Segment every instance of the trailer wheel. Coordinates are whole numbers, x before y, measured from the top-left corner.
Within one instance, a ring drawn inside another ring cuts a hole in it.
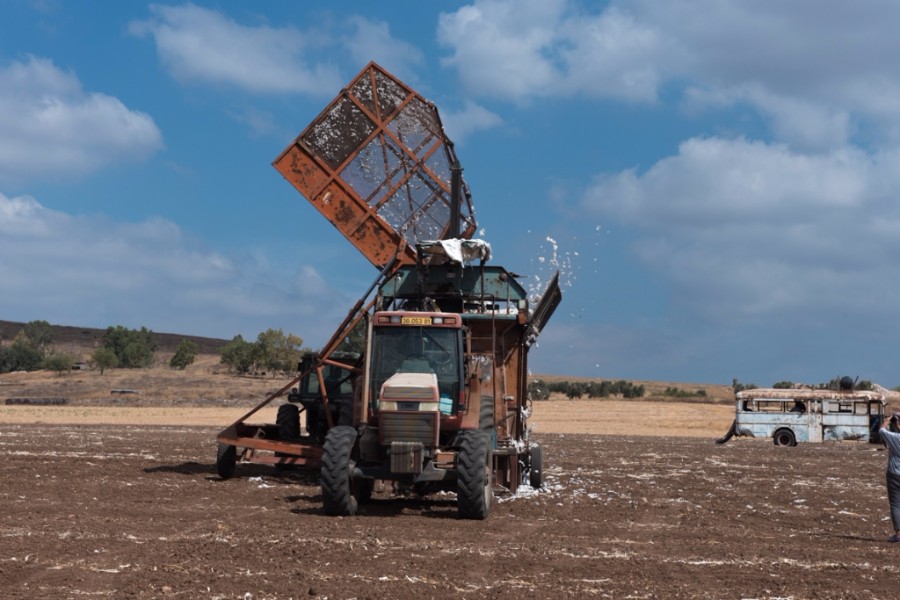
[[[794,433],[789,429],[778,429],[773,436],[773,441],[775,446],[796,446],[797,442]]]
[[[542,457],[542,448],[538,445],[533,445],[530,450],[530,459],[529,482],[532,488],[538,489],[538,488],[542,487],[543,474]]]
[[[228,445],[219,443],[217,449],[217,453],[216,464],[217,472],[221,479],[226,480],[234,475],[236,463],[236,447],[233,445]]]
[[[279,438],[283,440],[294,440],[298,438],[300,434],[299,413],[299,407],[293,404],[284,404],[279,406],[276,418],[276,422],[279,432]]]
[[[459,439],[460,446],[457,461],[457,503],[459,515],[463,518],[472,519],[482,519],[487,518],[493,496],[493,453],[490,447],[490,432],[483,430],[467,430],[460,432]]]
[[[329,430],[326,436],[323,450],[321,472],[321,486],[324,509],[327,514],[335,516],[348,516],[356,514],[358,506],[357,498],[353,493],[353,489],[351,456],[357,435],[357,431],[353,427],[343,426],[336,426]]]

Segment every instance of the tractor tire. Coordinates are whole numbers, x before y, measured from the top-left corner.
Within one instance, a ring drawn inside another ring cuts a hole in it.
[[[491,429],[495,426],[494,403],[494,397],[482,395],[481,397],[479,417],[479,430]]]
[[[279,406],[276,418],[276,423],[278,430],[279,440],[288,441],[296,440],[300,435],[300,431],[299,408],[293,404],[284,404]],[[293,465],[277,463],[275,467],[277,471],[285,471],[291,469]],[[276,457],[290,456],[286,454],[275,452]]]
[[[299,407],[293,404],[284,404],[279,406],[276,418],[276,424],[278,427],[280,439],[290,441],[295,440],[300,437]]]
[[[353,448],[357,437],[357,432],[354,428],[345,426],[337,426],[329,430],[326,436],[323,450],[321,472],[321,486],[324,508],[326,513],[333,516],[350,516],[356,514],[358,506],[357,498],[353,493],[352,469],[353,465],[351,460]]]
[[[530,451],[530,458],[529,481],[532,488],[537,489],[542,487],[543,480],[542,447],[538,445],[532,445]]]
[[[491,437],[489,431],[479,430],[466,430],[459,433],[459,451],[457,459],[457,506],[460,517],[468,519],[485,519],[488,515],[493,495],[493,453],[490,446]]]
[[[789,429],[784,428],[776,431],[773,436],[773,441],[775,446],[796,446],[797,444],[794,433]]]
[[[221,479],[226,480],[232,477],[235,471],[236,463],[236,449],[235,445],[218,444],[216,463],[217,472]]]

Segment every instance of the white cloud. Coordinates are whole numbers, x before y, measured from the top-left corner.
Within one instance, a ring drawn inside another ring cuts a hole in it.
[[[844,144],[856,134],[891,143],[900,140],[900,74],[894,65],[900,46],[895,25],[900,19],[900,4],[887,0],[875,0],[824,9],[814,3],[801,3],[704,0],[660,3],[654,0],[615,0],[600,7],[574,0],[477,0],[453,12],[440,15],[437,38],[450,52],[443,63],[456,68],[467,93],[525,103],[536,98],[583,96],[655,103],[665,85],[682,94],[693,108],[741,105],[756,108],[771,124],[775,138],[801,149],[827,150]]]
[[[189,4],[181,6],[150,5],[154,18],[129,23],[129,32],[139,36],[151,35],[154,39],[160,59],[172,76],[183,82],[198,82],[231,86],[259,93],[300,93],[320,96],[333,94],[344,82],[334,65],[328,63],[310,64],[308,57],[312,52],[326,42],[313,33],[301,31],[293,27],[247,26],[238,23],[219,12]]]
[[[252,337],[269,327],[283,327],[314,343],[332,333],[329,328],[343,319],[346,302],[328,286],[312,266],[299,266],[291,279],[256,261],[239,261],[201,247],[185,236],[178,226],[164,219],[153,218],[138,222],[114,222],[102,217],[77,216],[46,208],[29,196],[10,198],[0,193],[0,279],[3,283],[3,293],[0,297],[0,312],[6,319],[25,321],[41,319],[60,324],[102,327],[119,324],[131,327],[146,326],[157,331],[225,337],[240,333]]]
[[[446,110],[441,113],[441,118],[448,137],[456,143],[461,144],[471,135],[477,132],[500,126],[503,122],[500,116],[471,101],[466,101],[463,108],[459,111]]]
[[[900,154],[885,153],[872,157],[853,149],[838,150],[826,155],[810,156],[794,153],[784,146],[713,138],[689,140],[681,145],[678,155],[661,160],[643,175],[630,171],[599,177],[583,199],[586,209],[637,227],[640,232],[633,249],[642,260],[675,286],[682,310],[722,320],[750,319],[763,315],[783,317],[800,313],[809,318],[840,315],[897,316],[897,304],[892,300],[900,291],[900,239],[896,235],[900,221],[900,206],[895,202]]]
[[[29,56],[25,62],[13,62],[0,70],[0,162],[0,181],[26,181],[36,177],[56,178],[82,175],[118,162],[145,159],[163,147],[162,135],[151,117],[144,113],[131,110],[116,98],[100,93],[86,93],[74,73],[61,71],[49,60]]]
[[[421,50],[408,43],[393,37],[390,31],[389,24],[384,21],[367,19],[359,16],[354,16],[349,19],[349,23],[352,30],[350,34],[343,36],[343,49],[350,53],[351,60],[361,68],[369,62],[373,60],[402,79],[408,79],[412,77],[414,68],[424,64],[424,55]]]
[[[570,4],[562,0],[542,1],[479,0],[452,13],[440,14],[437,40],[451,50],[451,56],[444,60],[444,64],[456,67],[467,90],[473,94],[523,101],[536,97],[553,97],[574,95],[607,96],[652,102],[656,96],[658,75],[652,61],[658,54],[657,34],[616,9],[597,14],[575,13]]]

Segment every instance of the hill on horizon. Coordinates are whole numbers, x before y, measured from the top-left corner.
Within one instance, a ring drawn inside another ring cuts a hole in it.
[[[71,351],[79,351],[89,353],[101,345],[106,329],[93,328],[51,324],[54,336],[53,345]],[[197,345],[199,354],[218,354],[221,348],[231,340],[169,333],[152,332],[159,351],[174,353],[181,341],[186,339],[191,341]],[[19,322],[0,320],[0,342],[10,343],[27,324]]]

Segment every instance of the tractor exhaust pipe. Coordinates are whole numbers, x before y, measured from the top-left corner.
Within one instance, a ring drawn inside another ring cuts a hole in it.
[[[462,168],[458,160],[454,158],[451,168],[451,200],[449,224],[445,239],[457,239],[460,235],[460,221],[461,217],[460,212],[461,201],[460,196],[462,192]]]

